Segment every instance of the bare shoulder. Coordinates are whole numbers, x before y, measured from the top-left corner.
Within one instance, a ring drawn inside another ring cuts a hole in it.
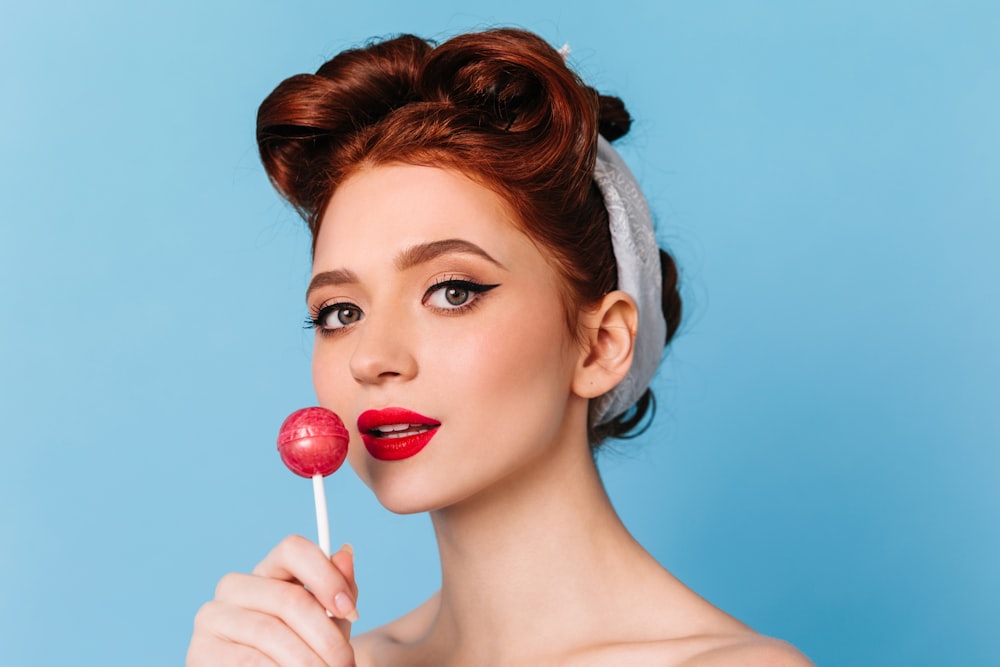
[[[425,633],[437,611],[440,595],[436,593],[418,607],[405,615],[384,625],[351,638],[351,643],[354,649],[356,661],[359,667],[386,663],[386,653],[396,647],[414,642]]]
[[[567,662],[557,661],[560,665],[569,664],[575,667],[604,667],[611,665],[673,667],[813,667],[812,663],[789,643],[750,633],[734,635],[703,635],[654,641],[628,642],[592,647],[576,654]]]
[[[746,667],[813,667],[813,663],[789,643],[761,635],[753,635],[720,642],[716,645],[692,656],[678,666],[681,667],[731,667],[735,666]]]
[[[360,667],[365,667],[373,664],[375,645],[378,640],[373,630],[359,635],[351,637],[350,642],[354,651],[356,664]]]

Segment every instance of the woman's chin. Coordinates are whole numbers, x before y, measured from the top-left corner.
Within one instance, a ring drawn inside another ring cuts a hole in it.
[[[449,500],[438,490],[429,488],[420,484],[405,483],[401,480],[368,480],[367,483],[381,505],[391,512],[402,515],[433,511],[449,504]]]

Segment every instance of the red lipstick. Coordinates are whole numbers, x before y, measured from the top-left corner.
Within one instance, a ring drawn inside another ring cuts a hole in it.
[[[414,456],[425,447],[437,431],[440,422],[403,408],[392,407],[379,410],[367,410],[358,417],[357,426],[366,448],[373,457],[379,460],[389,461],[405,459]]]

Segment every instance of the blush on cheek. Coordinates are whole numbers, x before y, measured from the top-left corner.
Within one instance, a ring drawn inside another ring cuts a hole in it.
[[[483,341],[481,347],[489,359],[488,365],[496,374],[498,380],[505,378],[509,383],[514,384],[532,380],[542,374],[553,374],[557,376],[565,373],[572,363],[570,359],[571,342],[561,313],[554,314],[547,312],[529,314],[522,326],[498,329],[489,341]]]
[[[320,405],[338,413],[349,427],[351,416],[344,411],[344,405],[350,405],[343,400],[352,380],[347,360],[327,349],[318,342],[314,348],[311,368],[312,380],[315,393]]]

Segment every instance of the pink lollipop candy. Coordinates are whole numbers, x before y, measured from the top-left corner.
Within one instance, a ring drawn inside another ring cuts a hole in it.
[[[349,435],[341,419],[332,411],[319,407],[309,407],[295,411],[286,418],[282,425],[277,439],[278,449],[282,460],[289,469],[298,475],[309,478],[319,475],[324,477],[334,473],[342,464],[347,454]]]
[[[349,437],[347,431],[339,417],[333,412],[320,407],[308,407],[294,412],[286,418],[280,429],[277,441],[278,450],[283,462],[293,472],[303,477],[312,478],[316,510],[319,544],[325,555],[330,557],[330,536],[323,478],[335,472],[342,464],[347,454]]]

